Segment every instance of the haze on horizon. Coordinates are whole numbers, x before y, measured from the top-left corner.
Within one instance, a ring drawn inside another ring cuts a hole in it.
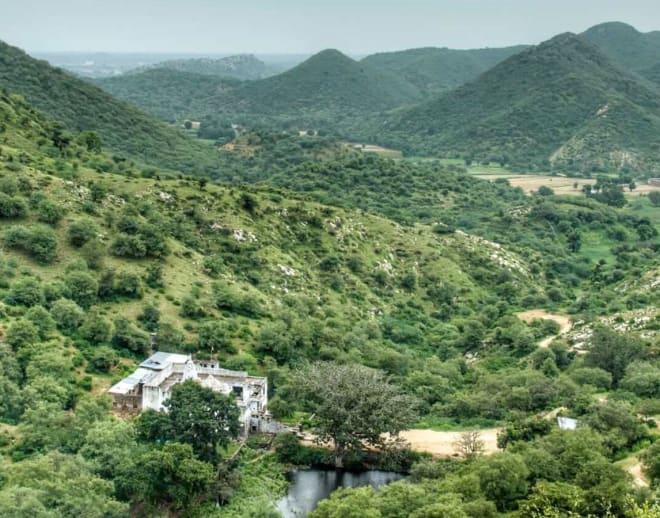
[[[660,24],[660,3],[656,0],[556,0],[552,2],[533,0],[465,0],[461,2],[442,0],[250,0],[242,2],[219,0],[67,0],[56,2],[49,0],[0,0],[0,39],[33,52],[75,51],[79,52],[221,53],[248,52],[262,54],[311,53],[331,47],[355,54],[428,46],[459,48],[497,47],[525,43],[537,43],[564,31],[580,32],[591,26],[607,21],[623,21],[644,32],[657,29]]]

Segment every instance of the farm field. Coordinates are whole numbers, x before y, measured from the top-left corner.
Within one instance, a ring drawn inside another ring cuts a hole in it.
[[[531,194],[536,191],[542,186],[546,186],[552,189],[558,195],[582,195],[582,188],[586,185],[595,185],[596,179],[591,179],[545,175],[520,174],[514,173],[490,173],[479,171],[471,171],[470,174],[478,178],[492,181],[501,178],[506,178],[513,187],[521,187],[527,194]],[[624,193],[630,196],[638,196],[647,195],[650,191],[660,190],[660,187],[640,182],[632,192],[625,188]]]

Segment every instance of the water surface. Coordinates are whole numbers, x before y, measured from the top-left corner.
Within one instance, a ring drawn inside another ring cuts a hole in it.
[[[285,518],[297,518],[304,517],[315,508],[319,501],[326,498],[335,490],[341,487],[357,487],[370,485],[375,488],[382,486],[403,478],[403,475],[397,473],[373,470],[356,473],[342,471],[313,469],[293,472],[289,475],[290,484],[288,494],[279,501],[277,507]]]

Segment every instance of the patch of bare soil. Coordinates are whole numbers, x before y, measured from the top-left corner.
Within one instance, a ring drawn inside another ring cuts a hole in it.
[[[517,314],[518,318],[523,321],[528,323],[536,319],[553,320],[560,326],[560,331],[558,335],[549,336],[545,338],[539,343],[539,347],[547,349],[554,339],[569,332],[572,328],[573,324],[568,316],[552,314],[540,309],[536,309],[523,312]]]
[[[435,458],[443,458],[450,457],[457,454],[456,444],[461,438],[462,431],[448,432],[437,431],[426,429],[420,429],[418,430],[408,430],[400,433],[400,437],[410,444],[411,450],[430,453]],[[499,428],[486,429],[479,430],[480,438],[484,445],[484,454],[492,454],[498,452],[497,441],[497,435],[500,430]]]

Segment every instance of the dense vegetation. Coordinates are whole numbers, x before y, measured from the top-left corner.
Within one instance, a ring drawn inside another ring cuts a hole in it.
[[[425,48],[413,49],[395,52],[378,53],[366,57],[360,62],[400,75],[418,88],[426,96],[438,94],[457,87],[475,79],[481,74],[507,58],[524,50],[526,46],[520,45],[511,47],[462,50],[443,48]]]
[[[641,72],[650,68],[660,63],[660,31],[641,33],[632,26],[619,22],[609,22],[595,26],[580,34],[583,38],[595,45],[604,53],[614,60],[618,65],[627,70]]]
[[[222,95],[223,91],[234,88],[238,82],[178,69],[162,67],[122,76],[94,80],[97,84],[114,96],[144,109],[165,121],[180,123],[186,119],[191,118],[195,119],[205,114],[208,108],[208,99],[216,95]]]
[[[105,145],[116,152],[118,159],[132,158],[174,170],[181,170],[188,173],[211,172],[218,169],[218,162],[212,149],[189,138],[136,108],[116,99],[100,89],[61,70],[51,67],[45,62],[32,58],[19,49],[0,42],[0,88],[25,97],[31,105],[45,113],[52,119],[64,124],[67,130],[75,133],[92,129],[101,136]]]
[[[434,100],[388,119],[386,132],[382,132],[382,122],[377,122],[379,128],[370,137],[393,146],[402,145],[405,151],[479,160],[495,161],[521,168],[536,170],[562,169],[589,172],[621,169],[644,173],[657,170],[658,132],[660,125],[660,94],[618,69],[597,49],[574,35],[565,34],[512,57],[485,73],[478,79]]]

